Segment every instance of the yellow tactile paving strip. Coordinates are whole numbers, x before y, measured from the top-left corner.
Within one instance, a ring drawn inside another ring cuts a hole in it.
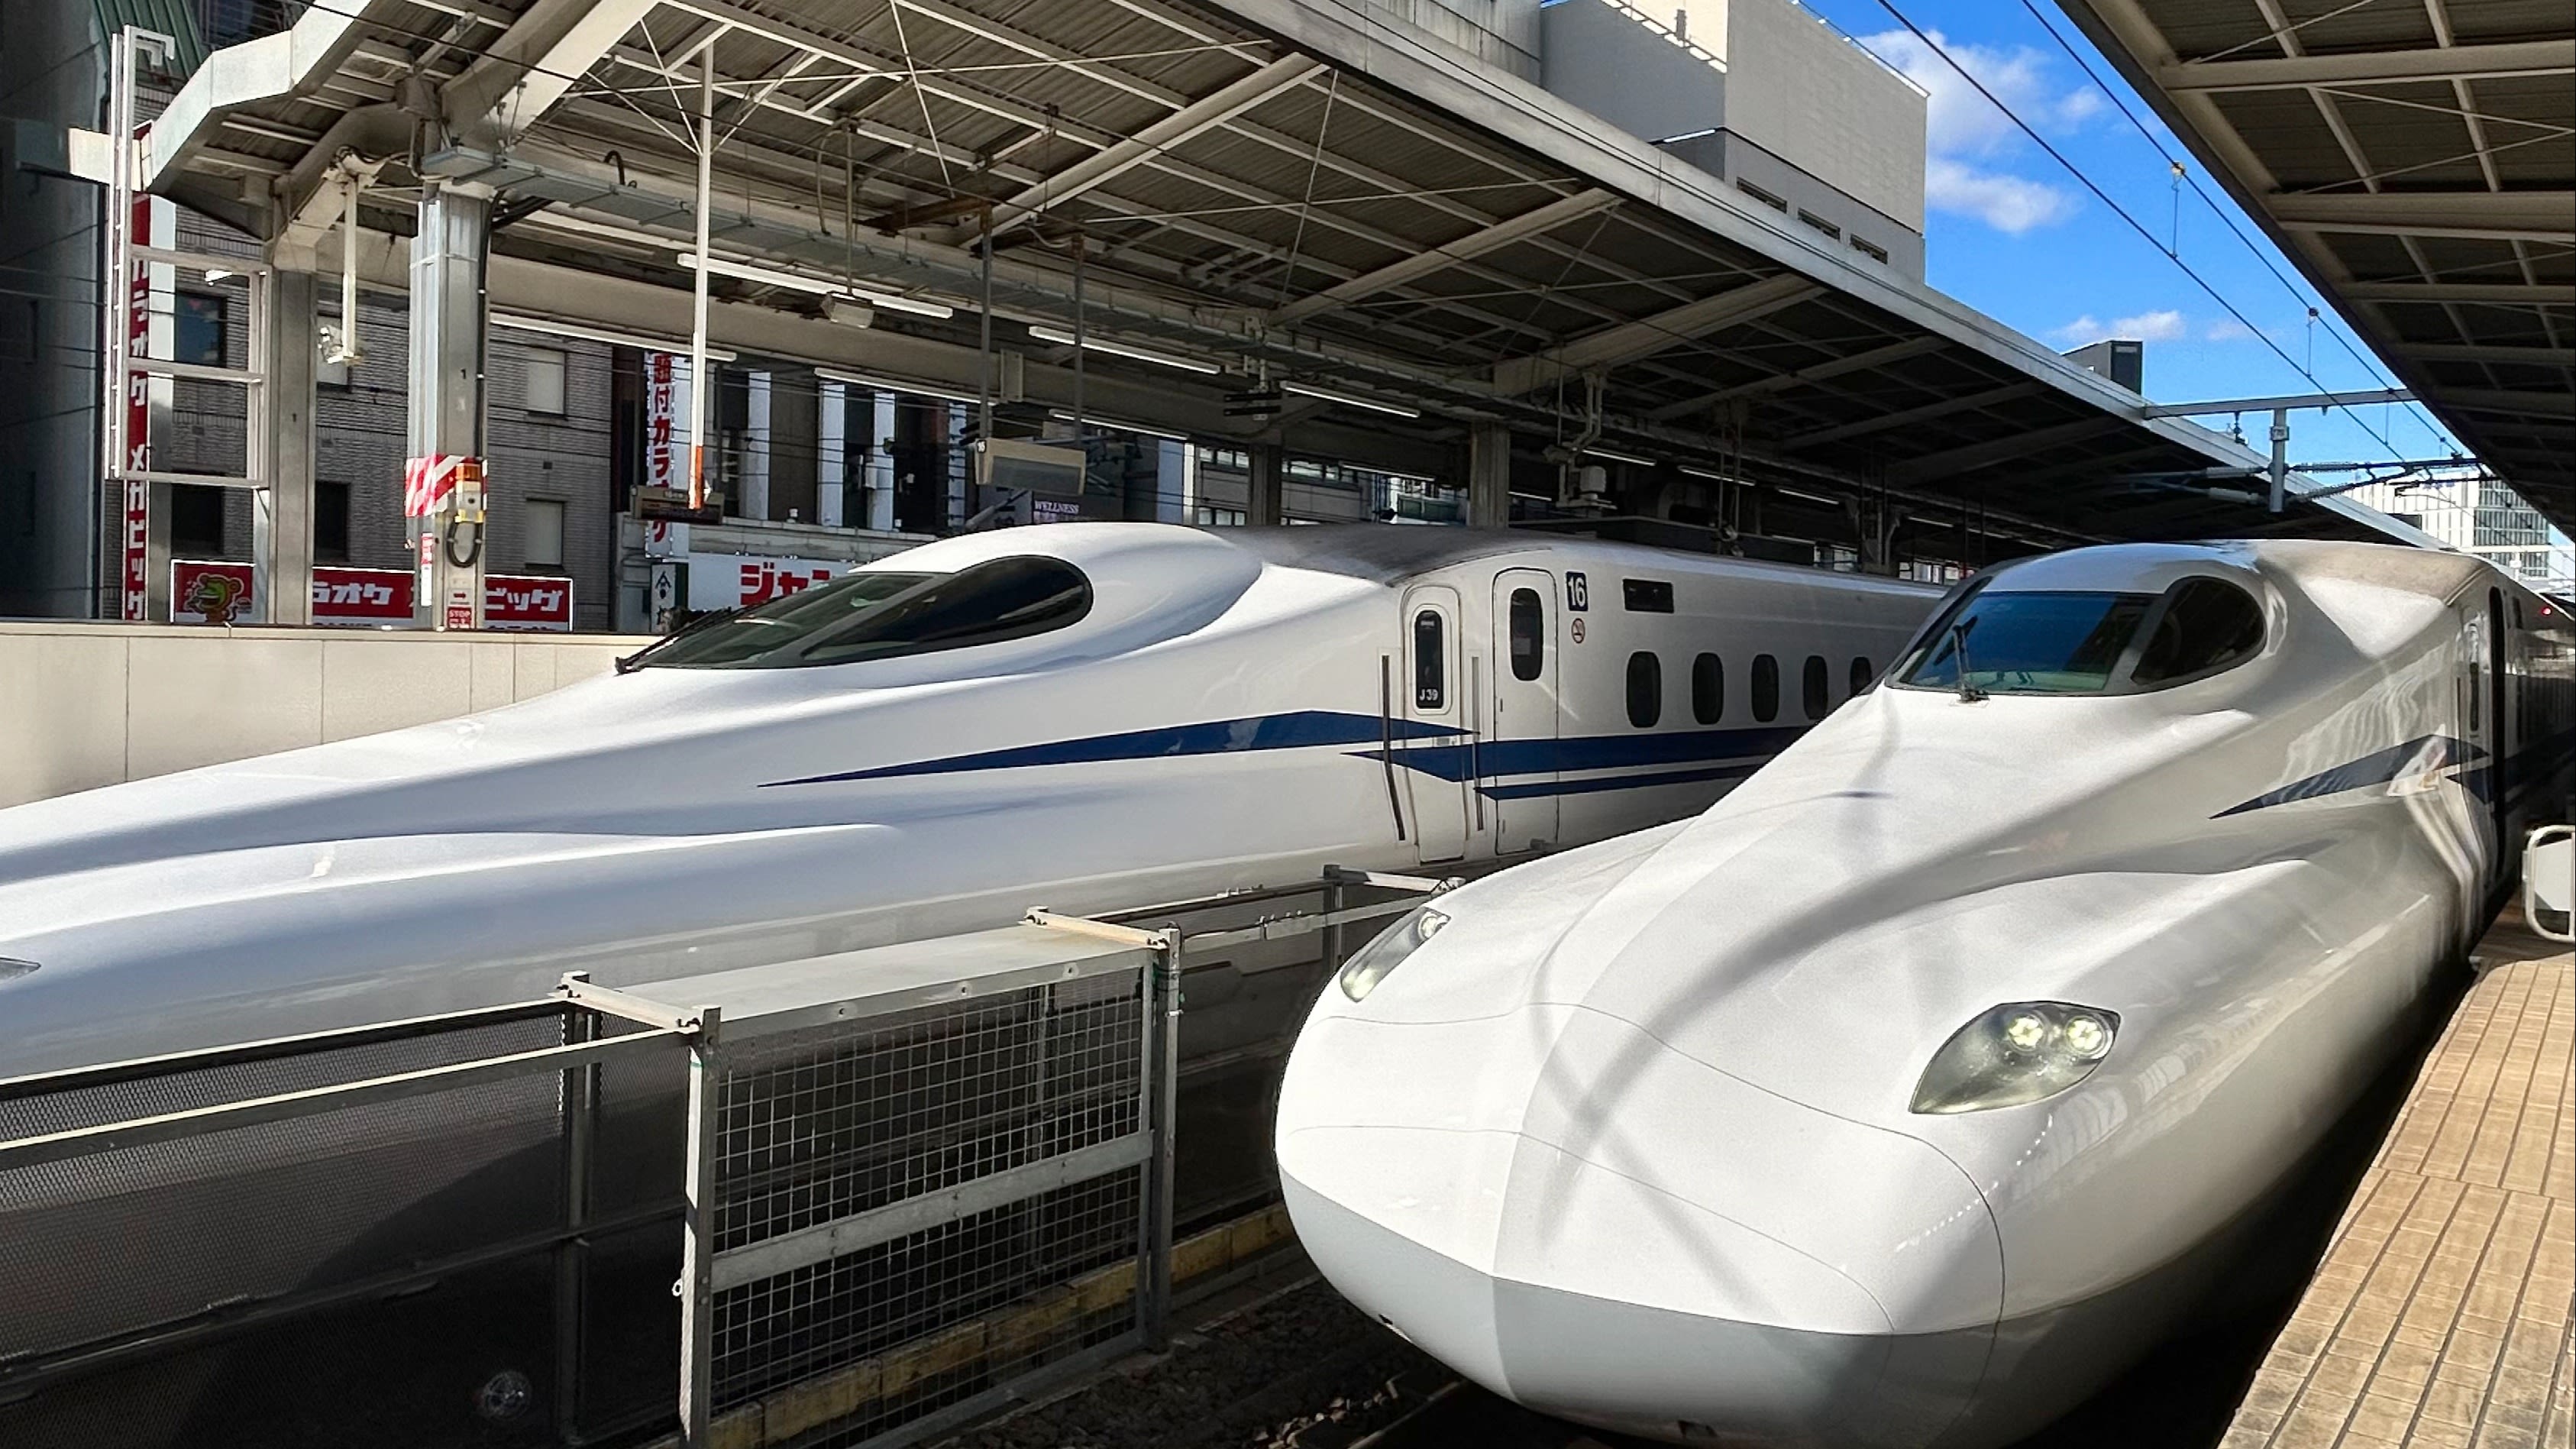
[[[2571,1303],[2576,1303],[2576,965],[2570,956],[2503,922],[2481,954],[2490,963],[2449,1023],[2334,1235],[2323,1263],[2261,1367],[2221,1447],[2225,1449],[2567,1449],[2576,1438],[2576,1334],[2571,1334]]]

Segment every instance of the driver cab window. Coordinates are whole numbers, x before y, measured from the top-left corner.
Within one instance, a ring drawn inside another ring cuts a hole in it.
[[[2237,584],[2215,577],[2193,575],[2159,593],[1979,588],[1970,592],[1925,635],[1894,677],[1896,683],[1919,689],[1958,689],[1963,683],[1990,694],[2092,695],[2160,689],[2217,674],[2254,656],[2263,647],[2265,624],[2260,604]]]

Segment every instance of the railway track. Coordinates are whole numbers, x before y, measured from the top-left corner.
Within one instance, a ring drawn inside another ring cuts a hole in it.
[[[1352,1443],[1348,1449],[1453,1449],[1471,1445],[1481,1449],[1619,1449],[1626,1443],[1526,1411],[1454,1377],[1394,1421]]]

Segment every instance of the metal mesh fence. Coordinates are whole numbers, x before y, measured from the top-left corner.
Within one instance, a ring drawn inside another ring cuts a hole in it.
[[[1068,984],[1027,988],[966,1003],[725,1047],[716,1166],[716,1239],[720,1253],[772,1252],[780,1239],[831,1237],[823,1246],[759,1262],[787,1265],[720,1291],[714,1305],[714,1406],[717,1412],[796,1381],[833,1380],[838,1435],[873,1433],[1113,1335],[1134,1323],[1130,1295],[1143,1197],[1133,1159],[1091,1170],[1146,1127],[1145,993],[1142,973],[1128,970]]]

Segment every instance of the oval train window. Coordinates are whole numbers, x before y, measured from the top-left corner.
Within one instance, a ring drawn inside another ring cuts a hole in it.
[[[1713,653],[1701,653],[1694,658],[1691,680],[1691,693],[1694,718],[1700,725],[1714,725],[1722,718],[1724,702],[1724,670],[1719,656]]]
[[[1515,680],[1536,681],[1543,673],[1545,616],[1541,598],[1535,590],[1520,588],[1512,591],[1507,608],[1510,669]]]
[[[1811,720],[1820,720],[1829,712],[1830,706],[1828,666],[1823,656],[1810,655],[1805,662],[1802,673],[1802,701],[1806,715]]]
[[[1870,660],[1864,656],[1856,656],[1851,660],[1849,672],[1849,691],[1852,696],[1857,696],[1869,688],[1874,678],[1874,670]]]
[[[1626,672],[1626,699],[1628,716],[1633,726],[1643,729],[1653,727],[1660,720],[1662,683],[1659,657],[1651,652],[1641,651],[1630,654]]]
[[[1779,709],[1779,668],[1776,659],[1768,654],[1756,655],[1752,665],[1751,707],[1757,721],[1767,723],[1776,719]]]

